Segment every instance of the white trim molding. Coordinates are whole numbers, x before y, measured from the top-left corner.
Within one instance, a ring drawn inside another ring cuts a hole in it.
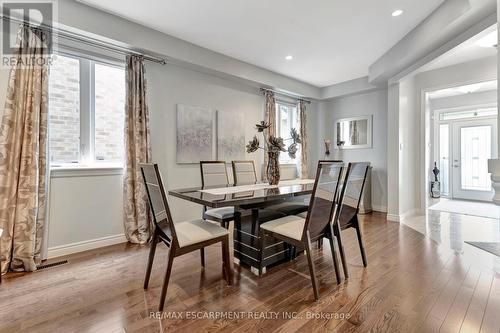
[[[400,222],[400,215],[394,214],[387,214],[387,220],[390,221],[396,222]]]
[[[51,168],[50,173],[50,178],[58,178],[81,177],[107,176],[114,175],[123,175],[124,171],[124,167],[114,167],[94,166],[92,167],[55,167]]]
[[[68,244],[48,248],[48,252],[47,255],[48,259],[86,251],[99,248],[108,246],[128,242],[124,234],[118,234],[120,235],[115,235],[89,240]]]
[[[381,205],[376,205],[372,204],[372,210],[376,212],[377,212],[387,213],[388,209],[387,211],[387,206]]]
[[[421,209],[415,208],[416,209],[412,209],[402,214],[387,214],[387,220],[397,222],[401,222],[406,219],[412,217],[419,215],[421,215],[422,212]]]

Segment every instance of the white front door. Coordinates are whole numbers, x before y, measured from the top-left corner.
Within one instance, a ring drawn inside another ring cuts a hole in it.
[[[473,120],[454,122],[452,126],[452,186],[453,198],[476,200],[491,201],[493,194],[490,177],[487,164],[488,159],[497,157],[497,119],[480,119]]]

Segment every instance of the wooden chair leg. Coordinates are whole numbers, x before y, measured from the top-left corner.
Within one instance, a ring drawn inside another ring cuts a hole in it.
[[[200,249],[201,265],[203,267],[205,267],[205,253],[204,248],[202,248]]]
[[[334,226],[334,230],[336,233],[337,243],[338,243],[340,255],[344,272],[345,279],[348,279],[349,276],[345,253],[341,237],[341,231],[340,227],[338,223]]]
[[[338,263],[338,259],[337,254],[335,248],[335,243],[334,245],[335,237],[332,225],[330,225],[329,232],[329,239],[332,256],[333,260],[336,278],[337,284],[341,283],[340,271]]]
[[[158,241],[158,234],[155,229],[155,232],[153,233],[153,237],[150,244],[150,248],[148,261],[144,282],[144,286],[143,284],[144,289],[147,289],[149,284],[150,276],[154,259],[156,249]]]
[[[311,281],[313,286],[314,296],[316,301],[319,300],[319,290],[318,290],[316,274],[311,251],[312,248],[310,240],[309,235],[307,235],[306,250],[307,257],[309,268]]]
[[[359,245],[363,263],[364,267],[367,267],[367,260],[366,256],[363,242],[362,237],[361,231],[360,229],[359,222],[358,222],[355,227],[357,235]]]
[[[228,236],[223,240],[222,245],[222,252],[224,269],[225,275],[228,285],[232,285],[232,273],[230,259],[229,238]]]
[[[163,284],[160,298],[159,311],[163,311],[164,307],[165,300],[167,292],[169,281],[171,274],[173,264],[173,260],[175,256],[175,248],[171,246],[170,252],[169,250],[167,269],[165,275]]]

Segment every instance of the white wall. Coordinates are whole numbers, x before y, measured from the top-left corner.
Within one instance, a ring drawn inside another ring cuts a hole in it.
[[[346,162],[365,161],[369,161],[373,167],[372,174],[372,203],[374,210],[387,212],[387,110],[388,108],[387,89],[336,98],[330,101],[324,102],[320,102],[320,109],[324,116],[325,137],[329,138],[335,146],[334,129],[335,124],[338,119],[357,116],[373,115],[373,147],[368,149],[348,149],[342,150],[342,159]]]
[[[429,104],[431,111],[442,109],[462,107],[471,106],[475,106],[489,104],[495,104],[497,101],[497,89],[489,91],[479,92],[470,93],[454,96],[430,99]]]
[[[147,63],[147,74],[148,94],[150,109],[150,120],[153,154],[153,160],[159,164],[167,189],[193,187],[201,185],[199,165],[193,164],[176,164],[176,103],[211,107],[218,110],[244,113],[246,126],[245,131],[246,138],[250,138],[255,134],[254,125],[263,118],[263,98],[257,89],[247,87],[204,74],[174,66],[164,66]],[[201,217],[201,206],[180,199],[170,198],[171,208],[174,219],[192,219]],[[261,166],[263,154],[258,153],[246,155],[250,159],[254,159],[257,166]]]
[[[123,230],[122,207],[123,200],[122,179],[122,174],[106,175],[87,175],[81,172],[72,172],[73,176],[51,177],[50,184],[49,211],[48,257],[54,257],[126,241]]]

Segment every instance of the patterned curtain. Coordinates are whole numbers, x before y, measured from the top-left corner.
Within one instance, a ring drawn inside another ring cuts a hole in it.
[[[140,170],[139,163],[147,163],[151,162],[151,154],[149,124],[149,116],[146,98],[145,68],[142,57],[136,56],[127,56],[126,81],[125,148],[126,157],[126,161],[124,181],[124,220],[125,234],[129,242],[143,244],[148,241],[152,233],[152,226],[149,214],[149,208],[147,195]]]
[[[266,122],[270,124],[270,126],[267,130],[268,135],[276,136],[276,106],[275,97],[273,92],[268,90],[264,90],[265,102],[265,107],[264,118]],[[264,152],[264,169],[262,173],[262,180],[266,182],[266,173],[265,171],[267,167],[268,163],[268,155]]]
[[[42,237],[45,220],[47,188],[47,148],[48,86],[49,55],[47,45],[43,42],[49,40],[47,32],[22,25],[18,33],[16,61],[11,70],[9,79],[4,113],[0,129],[0,229],[3,229],[0,252],[4,260],[1,265],[1,272],[5,273],[9,269],[16,271],[34,271],[41,260]]]
[[[308,149],[307,134],[306,128],[307,126],[306,103],[304,100],[299,100],[299,110],[300,132],[300,136],[302,140],[301,149],[301,156],[299,170],[299,174],[302,179],[309,178],[308,161],[308,157],[307,153]]]

